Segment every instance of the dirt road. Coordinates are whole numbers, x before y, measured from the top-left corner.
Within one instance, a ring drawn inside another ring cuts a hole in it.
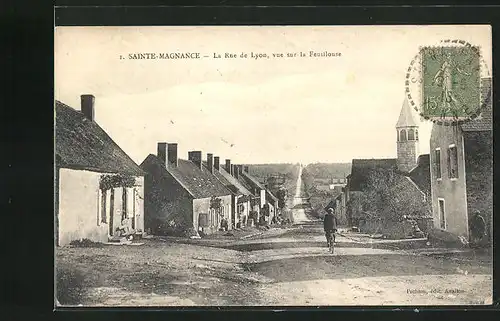
[[[302,173],[302,165],[300,165],[299,170],[296,187],[296,192],[292,203],[293,205],[292,209],[293,221],[298,224],[306,222],[310,221],[309,220],[306,215],[303,206],[303,199],[301,198],[302,194],[302,177],[301,179]]]
[[[306,215],[307,206],[301,197],[301,181],[299,176],[293,209],[294,225],[288,228],[275,228],[261,232],[258,236],[242,238],[231,236],[193,241],[178,239],[162,239],[144,240],[141,246],[107,246],[99,248],[58,248],[56,252],[59,300],[63,304],[93,306],[203,306],[293,305],[306,306],[331,305],[433,305],[490,304],[492,295],[492,258],[477,252],[452,253],[447,249],[428,249],[422,241],[393,242],[373,240],[357,235],[338,236],[334,255],[328,253],[320,221],[315,221]]]

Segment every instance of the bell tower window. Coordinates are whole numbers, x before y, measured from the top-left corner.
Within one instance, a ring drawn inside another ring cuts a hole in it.
[[[413,129],[409,129],[408,132],[408,140],[415,140],[415,134]]]
[[[407,138],[406,131],[407,130],[404,129],[400,130],[400,137],[399,141],[407,141]]]

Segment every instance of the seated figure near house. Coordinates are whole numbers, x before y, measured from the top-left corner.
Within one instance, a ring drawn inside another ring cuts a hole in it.
[[[221,230],[224,231],[228,231],[228,221],[224,218],[222,218],[221,223]]]
[[[124,236],[128,235],[132,233],[132,231],[129,226],[129,220],[127,219],[123,219],[120,225],[121,226],[118,226],[116,230],[119,234],[120,236]]]

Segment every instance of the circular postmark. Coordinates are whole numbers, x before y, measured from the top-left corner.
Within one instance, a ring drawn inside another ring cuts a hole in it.
[[[476,118],[480,115],[482,108],[491,102],[491,85],[487,79],[491,77],[487,66],[482,57],[480,48],[462,40],[442,40],[438,45],[421,47],[418,53],[412,60],[406,74],[405,85],[405,92],[410,104],[423,118],[439,124],[460,124]]]

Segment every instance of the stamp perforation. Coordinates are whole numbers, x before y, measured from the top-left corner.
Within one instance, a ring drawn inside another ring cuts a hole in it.
[[[411,61],[405,76],[405,94],[411,106],[418,112],[420,116],[426,120],[430,120],[437,124],[444,125],[458,125],[474,119],[480,116],[482,110],[486,104],[488,104],[491,99],[491,87],[486,97],[483,97],[484,87],[482,78],[481,69],[487,73],[486,77],[490,78],[490,74],[488,68],[485,68],[486,64],[480,46],[473,45],[464,40],[454,39],[446,39],[439,42],[444,45],[433,45],[419,46],[418,54],[415,55]],[[478,107],[473,112],[469,113],[464,117],[454,117],[456,116],[441,118],[443,117],[431,117],[425,114],[422,107],[423,105],[423,78],[419,79],[418,94],[421,100],[420,105],[415,103],[410,87],[411,73],[415,68],[415,64],[419,59],[421,75],[422,76],[424,68],[423,63],[423,52],[426,50],[457,48],[462,48],[471,48],[472,53],[477,55],[479,63],[479,68],[478,72],[479,78],[479,98]],[[459,45],[454,47],[452,44]]]

